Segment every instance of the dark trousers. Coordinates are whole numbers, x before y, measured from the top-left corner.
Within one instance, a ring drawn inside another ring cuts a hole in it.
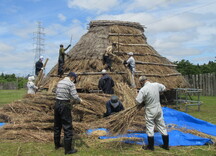
[[[71,143],[73,134],[72,131],[72,121],[71,110],[71,106],[69,101],[57,100],[56,101],[54,108],[54,138],[55,144],[57,147],[60,142],[61,129],[63,128],[64,132],[64,142],[66,141],[70,141]]]
[[[59,58],[58,63],[58,75],[62,76],[64,73],[64,60],[60,60]]]

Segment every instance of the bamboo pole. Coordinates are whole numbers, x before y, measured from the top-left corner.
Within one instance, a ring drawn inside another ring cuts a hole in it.
[[[153,65],[164,66],[175,67],[178,65],[170,64],[164,64],[158,63],[148,62],[136,61],[136,64],[149,65]]]
[[[143,36],[143,34],[128,34],[114,33],[110,33],[107,35],[112,36]]]
[[[134,51],[133,55],[136,56],[152,56],[160,58],[166,58],[155,54],[147,54],[135,53]],[[128,55],[128,52],[122,52],[114,51],[113,53],[117,55]]]

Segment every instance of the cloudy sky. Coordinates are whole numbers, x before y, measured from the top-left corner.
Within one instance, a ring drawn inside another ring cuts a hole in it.
[[[5,73],[9,74],[14,73],[21,76],[32,74],[33,70],[35,54],[33,49],[35,48],[34,32],[37,32],[38,22],[41,22],[45,35],[43,38],[45,43],[43,56],[50,59],[46,69],[46,73],[57,63],[59,44],[63,43],[66,47],[70,42],[71,34],[72,36],[72,47],[79,40],[81,36],[87,32],[88,23],[92,20],[118,20],[138,22],[144,26],[148,44],[152,46],[162,55],[173,61],[179,61],[183,59],[188,60],[194,64],[199,64],[208,63],[208,61],[214,61],[216,54],[216,0],[195,0],[191,1],[187,0],[102,0],[0,0],[0,73]]]

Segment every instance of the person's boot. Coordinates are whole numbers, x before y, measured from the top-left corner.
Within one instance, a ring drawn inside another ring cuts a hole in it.
[[[55,147],[56,150],[60,148],[60,147],[64,147],[63,146],[60,142],[60,137],[54,137],[54,141]]]
[[[169,150],[169,135],[162,135],[162,139],[164,144],[162,145],[160,145],[160,147],[166,150]]]
[[[72,140],[64,140],[65,156],[67,154],[72,154],[77,152],[77,150],[73,148],[72,147]]]
[[[154,136],[149,137],[148,135],[148,145],[146,146],[141,147],[145,150],[150,150],[154,151]]]

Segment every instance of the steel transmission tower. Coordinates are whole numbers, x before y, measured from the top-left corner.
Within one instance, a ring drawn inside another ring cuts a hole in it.
[[[34,46],[33,51],[35,56],[34,57],[33,73],[34,75],[35,71],[35,63],[39,60],[40,56],[44,55],[45,50],[44,46],[45,47],[44,41],[45,43],[45,37],[44,28],[42,26],[41,22],[38,22],[37,31],[33,33],[33,48]]]

